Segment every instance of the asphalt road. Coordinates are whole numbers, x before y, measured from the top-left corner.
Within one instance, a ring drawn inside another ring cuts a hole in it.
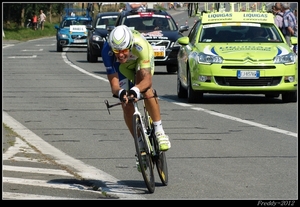
[[[12,153],[13,160],[7,160],[3,163],[5,168],[4,177],[12,176],[37,180],[45,186],[21,185],[26,180],[19,180],[15,185],[10,178],[3,186],[3,191],[13,193],[18,192],[40,194],[44,199],[67,198],[90,198],[99,199],[101,192],[89,192],[92,183],[100,181],[99,185],[111,195],[118,195],[125,199],[151,199],[228,200],[298,200],[297,180],[298,176],[297,159],[297,103],[283,104],[277,99],[267,101],[262,96],[218,95],[207,95],[206,104],[190,104],[176,97],[176,75],[166,74],[164,67],[157,67],[153,81],[160,97],[162,116],[165,129],[171,137],[172,147],[167,154],[170,177],[170,185],[163,188],[157,178],[157,188],[154,194],[147,194],[141,175],[135,170],[132,144],[128,139],[128,131],[124,125],[120,109],[115,108],[109,116],[102,100],[107,99],[113,102],[101,59],[95,64],[87,63],[85,49],[71,49],[60,54],[55,51],[55,38],[47,38],[5,48],[3,55],[3,110],[12,117],[4,117],[4,123],[8,123],[21,135],[26,137],[25,142],[18,139]],[[185,24],[186,19],[192,26],[193,20],[179,13],[176,17],[180,24]],[[39,154],[28,147],[28,142],[33,144],[44,154]],[[27,167],[12,171],[11,165]],[[88,183],[79,182],[80,176],[85,177]],[[45,175],[41,169],[51,169]],[[38,169],[41,173],[28,173]],[[277,205],[287,205],[278,201]],[[38,55],[36,59],[29,56]],[[268,205],[263,201],[260,205]],[[26,59],[20,58],[28,55]],[[47,154],[47,159],[42,156]]]

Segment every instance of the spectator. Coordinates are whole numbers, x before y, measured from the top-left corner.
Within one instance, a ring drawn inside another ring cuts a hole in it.
[[[37,26],[38,18],[36,14],[34,13],[33,12],[32,21],[32,25],[34,30],[37,30]]]
[[[291,48],[293,47],[291,43],[291,36],[297,36],[297,23],[296,18],[294,14],[290,9],[289,3],[285,3],[281,4],[281,5],[284,16],[283,14],[283,27],[282,31],[285,37],[286,41]]]
[[[44,30],[44,23],[46,19],[46,16],[43,12],[43,10],[40,10],[39,21],[39,25],[40,23],[41,30]]]
[[[295,8],[294,13],[296,20],[296,21],[298,25],[298,21],[297,8],[296,10]],[[298,45],[294,45],[294,47],[293,48],[295,53],[297,54],[298,50]]]
[[[275,14],[274,21],[278,28],[282,31],[283,21],[283,12],[281,10],[281,3],[278,2],[272,7],[273,11],[274,16]]]
[[[131,3],[127,2],[125,6],[125,7],[127,11],[136,10],[141,12],[146,10],[147,4],[146,2],[135,2]]]

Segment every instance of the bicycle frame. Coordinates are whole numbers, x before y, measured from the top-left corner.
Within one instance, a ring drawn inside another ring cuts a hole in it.
[[[150,145],[149,140],[150,142],[149,138],[150,135],[147,130],[150,126],[145,126],[145,124],[146,123],[148,123],[149,116],[147,114],[147,110],[146,112],[145,106],[143,106],[144,108],[144,119],[143,118],[143,117],[140,111],[139,110],[138,104],[137,102],[133,102],[134,110],[133,116],[139,116],[139,118],[140,118],[144,134],[144,137],[149,137],[145,139],[148,141],[144,143],[147,143],[146,146],[147,153],[152,153],[151,143]],[[144,122],[143,119],[144,121],[145,120],[145,123]],[[142,103],[144,104],[144,102]]]
[[[152,120],[146,108],[145,104],[144,99],[154,98],[157,97],[156,91],[154,89],[154,96],[148,97],[143,97],[136,101],[133,97],[128,97],[130,102],[133,104],[134,110],[133,116],[134,134],[134,139],[135,145],[137,152],[136,156],[138,157],[139,163],[141,167],[141,172],[147,187],[150,193],[153,193],[155,188],[155,183],[153,171],[154,165],[156,165],[157,171],[162,182],[164,186],[168,186],[168,172],[166,158],[165,153],[160,151],[158,145],[154,131]],[[122,104],[123,102],[118,103],[110,105],[106,99],[104,102],[106,104],[109,115],[110,113],[109,108]],[[143,166],[142,157],[140,156],[146,156],[147,163],[148,163],[146,168],[151,171],[147,172],[146,171]],[[138,138],[141,137],[144,144],[145,151],[140,151],[139,146],[139,142]],[[138,104],[139,100],[143,100],[143,109],[144,115],[140,110]],[[116,96],[112,96],[116,98]]]

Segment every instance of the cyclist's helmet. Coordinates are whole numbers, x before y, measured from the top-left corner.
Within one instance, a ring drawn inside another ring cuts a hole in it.
[[[125,25],[119,25],[113,29],[109,35],[109,43],[112,49],[115,50],[122,50],[131,48],[131,47],[133,43],[133,35],[131,30]]]

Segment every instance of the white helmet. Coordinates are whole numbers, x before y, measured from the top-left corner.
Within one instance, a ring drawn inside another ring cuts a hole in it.
[[[130,29],[125,25],[119,25],[113,29],[109,35],[109,43],[112,49],[118,50],[122,50],[127,49],[131,47],[133,42],[133,35]]]

